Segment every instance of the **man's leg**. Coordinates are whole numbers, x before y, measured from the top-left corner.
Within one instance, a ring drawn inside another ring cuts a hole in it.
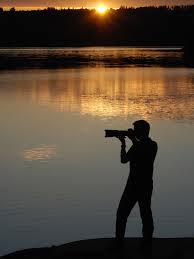
[[[125,232],[126,227],[127,219],[132,209],[137,201],[137,196],[133,185],[131,184],[127,184],[124,191],[119,204],[116,217],[116,242],[117,240],[118,244],[122,244],[123,240],[124,240]]]
[[[142,230],[143,238],[145,242],[151,242],[154,229],[153,218],[152,216],[151,205],[152,187],[149,188],[140,192],[138,196],[138,202],[140,210],[140,213],[142,221],[143,226]]]

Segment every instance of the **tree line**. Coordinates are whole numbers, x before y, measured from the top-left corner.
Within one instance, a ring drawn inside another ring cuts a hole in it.
[[[149,7],[131,8],[123,6],[118,9],[109,9],[104,15],[100,15],[95,9],[63,9],[59,10],[51,7],[43,10],[21,11],[16,11],[14,7],[7,11],[0,7],[0,26],[1,30],[0,43],[0,47],[7,46],[13,47],[16,46],[49,46],[53,47],[60,46],[109,46],[113,45],[117,46],[121,45],[146,46],[182,46],[187,44],[193,40],[194,16],[194,5],[192,6],[176,6],[170,7],[166,6],[156,7]]]

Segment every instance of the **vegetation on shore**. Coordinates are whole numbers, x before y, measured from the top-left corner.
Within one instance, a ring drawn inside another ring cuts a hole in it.
[[[12,47],[21,46],[47,46],[51,47],[62,46],[91,46],[130,45],[137,46],[141,45],[148,46],[184,46],[190,37],[194,37],[192,32],[194,27],[194,5],[192,6],[179,6],[169,7],[165,6],[157,7],[150,7],[132,8],[122,7],[118,9],[109,9],[104,15],[100,15],[95,9],[64,9],[58,10],[54,8],[48,8],[44,10],[22,11],[17,11],[13,8],[6,12],[0,7],[0,25],[1,29],[0,46],[2,47],[7,46]]]

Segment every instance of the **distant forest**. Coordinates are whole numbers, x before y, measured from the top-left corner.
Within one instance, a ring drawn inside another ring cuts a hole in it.
[[[194,6],[178,6],[170,7],[162,6],[160,7],[150,7],[132,8],[122,7],[119,9],[110,9],[103,15],[98,14],[96,10],[84,9],[66,9],[58,10],[54,8],[48,8],[44,10],[26,11],[17,11],[12,7],[8,12],[0,8],[0,47],[8,46],[12,47],[20,46],[24,46],[28,47],[32,46],[49,46],[53,47],[60,46],[117,46],[121,45],[146,46],[182,46],[189,42],[194,36]]]

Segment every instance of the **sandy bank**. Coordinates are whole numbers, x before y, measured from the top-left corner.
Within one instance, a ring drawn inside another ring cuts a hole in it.
[[[100,239],[85,240],[69,243],[62,245],[58,246],[54,246],[46,248],[36,248],[20,251],[1,257],[2,258],[16,258],[21,259],[26,258],[30,259],[51,258],[65,258],[69,259],[76,258],[91,259],[96,258],[100,259],[111,258],[111,259],[116,258],[140,259],[145,257],[139,249],[140,245],[140,238],[126,238],[124,246],[122,252],[117,252],[114,248],[113,238],[104,238]],[[176,259],[194,259],[194,238],[166,238],[162,239],[154,238],[153,243],[153,259],[164,259],[166,258],[171,259],[175,258]]]

